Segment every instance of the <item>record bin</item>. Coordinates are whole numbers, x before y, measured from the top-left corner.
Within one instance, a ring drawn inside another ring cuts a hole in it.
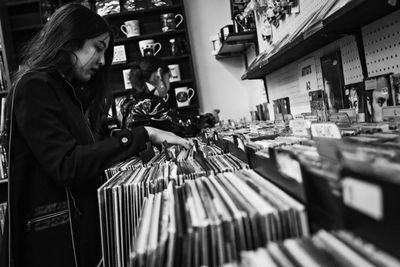
[[[244,145],[244,141],[237,135],[233,135],[233,142],[227,141],[226,142],[228,146],[228,151],[233,155],[247,164],[249,164],[248,154],[246,146]]]
[[[222,138],[220,138],[217,132],[214,132],[214,135],[212,141],[215,145],[222,149],[224,153],[228,153],[229,151],[229,150],[228,146],[227,141]]]
[[[351,231],[385,251],[400,259],[400,210],[399,206],[400,200],[400,181],[398,172],[388,171],[387,166],[383,166],[380,171],[375,167],[360,161],[360,162],[347,163],[341,174],[344,183],[343,188],[348,192],[343,194],[343,199],[342,206],[344,213],[344,227]],[[375,203],[373,207],[371,203]]]
[[[280,172],[276,160],[276,152],[275,148],[269,148],[269,158],[256,153],[257,151],[253,148],[247,145],[247,149],[249,161],[250,168],[254,169],[256,172],[265,178],[279,187],[294,198],[302,203],[306,203],[306,197],[304,188],[302,183],[300,183],[293,179],[285,175]]]
[[[307,200],[307,207],[309,220],[314,228],[318,228],[329,229],[329,230],[342,228],[344,224],[342,204],[341,203],[341,189],[339,180],[337,176],[338,170],[334,170],[322,167],[318,168],[314,166],[310,166],[307,162],[301,160],[301,168],[305,192]]]

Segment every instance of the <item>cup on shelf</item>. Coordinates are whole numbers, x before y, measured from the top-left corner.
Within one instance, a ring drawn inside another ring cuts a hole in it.
[[[184,87],[179,87],[175,88],[175,97],[177,105],[177,107],[185,107],[190,105],[190,101],[193,97],[195,94],[195,90],[186,86]]]
[[[167,13],[165,14],[163,14],[159,17],[161,18],[162,32],[168,32],[166,31],[176,30],[183,21],[183,17],[181,14]],[[178,23],[177,21],[178,18]]]
[[[121,31],[127,36],[125,37],[130,37],[139,36],[140,34],[139,20],[128,20],[130,21],[125,21],[120,27]]]
[[[170,64],[172,65],[168,65],[170,72],[170,77],[169,81],[172,82],[181,81],[181,77],[179,64]]]
[[[142,40],[138,42],[140,51],[143,57],[144,56],[148,56],[157,55],[157,53],[161,51],[162,45],[158,42],[156,42],[152,39],[148,39],[146,40]],[[158,47],[157,49],[155,48]]]

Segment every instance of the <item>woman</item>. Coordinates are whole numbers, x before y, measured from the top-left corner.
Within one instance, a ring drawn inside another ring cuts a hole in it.
[[[107,72],[112,60],[113,38],[109,27],[99,15],[78,4],[69,4],[58,9],[27,48],[21,69],[17,73],[13,89],[9,95],[9,191],[8,250],[7,257],[3,255],[1,259],[8,259],[13,266],[95,266],[101,261],[98,209],[96,190],[103,182],[102,175],[104,170],[114,164],[137,154],[145,148],[148,140],[156,144],[165,140],[170,143],[188,146],[188,141],[173,134],[149,127],[143,127],[119,131],[113,136],[101,139],[101,120],[108,111],[111,100],[111,93],[105,85]]]
[[[170,84],[170,71],[168,65],[161,59],[155,56],[146,56],[135,62],[131,68],[129,79],[132,85],[132,94],[126,96],[119,100],[120,105],[116,108],[119,112],[118,116],[122,124],[122,128],[130,129],[139,125],[150,125],[160,129],[168,130],[180,136],[193,136],[200,132],[202,128],[215,125],[215,119],[213,115],[209,113],[204,115],[196,116],[184,116],[175,110],[171,108],[168,104]]]

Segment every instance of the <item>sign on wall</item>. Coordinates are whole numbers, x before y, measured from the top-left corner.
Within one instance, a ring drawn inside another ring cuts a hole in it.
[[[299,88],[302,91],[313,91],[318,90],[318,89],[315,60],[314,57],[312,57],[305,60],[298,65]]]

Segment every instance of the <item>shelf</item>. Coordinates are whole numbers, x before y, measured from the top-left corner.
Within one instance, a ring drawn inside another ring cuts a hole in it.
[[[171,87],[176,87],[181,85],[185,85],[189,83],[193,82],[193,79],[187,79],[183,80],[174,82],[171,82]],[[126,94],[133,91],[131,90],[133,89],[124,89],[122,90],[116,90],[112,92],[114,96],[122,95]]]
[[[246,72],[241,79],[263,79],[266,75],[287,65],[328,44],[341,38],[345,35],[359,33],[361,28],[399,9],[399,4],[394,7],[390,5],[385,1],[353,0],[338,10],[318,24],[314,30],[308,31],[307,30],[296,38],[285,45],[274,54],[269,56],[267,53],[261,54],[258,57],[250,66]]]
[[[194,81],[191,79],[186,79],[184,80],[173,82],[170,83],[171,87],[173,86],[175,87],[181,85],[185,85]]]
[[[20,27],[13,28],[12,31],[15,32],[27,31],[34,30],[39,30],[44,26],[41,24],[34,24],[36,25],[32,25]]]
[[[0,179],[0,184],[7,184],[8,183],[8,179]]]
[[[185,59],[189,58],[189,55],[185,54],[184,55],[172,56],[161,57],[162,60],[169,62],[169,61],[173,61]],[[130,63],[120,63],[112,65],[111,64],[111,69],[125,69],[129,68],[135,63],[131,62],[128,62]]]
[[[9,90],[8,92],[8,90],[4,91],[0,91],[0,97],[2,97],[8,95]]]
[[[158,7],[145,9],[141,10],[129,11],[122,11],[124,12],[115,13],[103,16],[106,19],[110,19],[118,17],[132,16],[139,15],[143,15],[153,13],[160,13],[168,11],[170,11],[181,8],[181,5],[170,5],[172,6]]]
[[[232,33],[227,36],[224,42],[226,43],[243,42],[254,42],[256,39],[257,38],[256,31],[248,31],[246,32]]]
[[[134,41],[145,40],[145,39],[161,37],[174,35],[178,35],[186,32],[185,31],[184,29],[180,29],[180,30],[169,31],[165,32],[160,32],[148,34],[143,34],[143,35],[126,38],[122,38],[118,39],[115,40],[114,45],[125,44],[123,43]]]
[[[254,43],[256,39],[256,32],[254,31],[249,31],[251,32],[230,33],[226,38],[219,50],[216,56],[216,59],[220,59],[224,58],[237,56],[242,54],[242,52],[246,51],[251,45],[251,43]]]
[[[184,107],[179,107],[175,108],[179,111],[190,110],[195,110],[199,108],[197,104],[191,104],[191,105]]]

